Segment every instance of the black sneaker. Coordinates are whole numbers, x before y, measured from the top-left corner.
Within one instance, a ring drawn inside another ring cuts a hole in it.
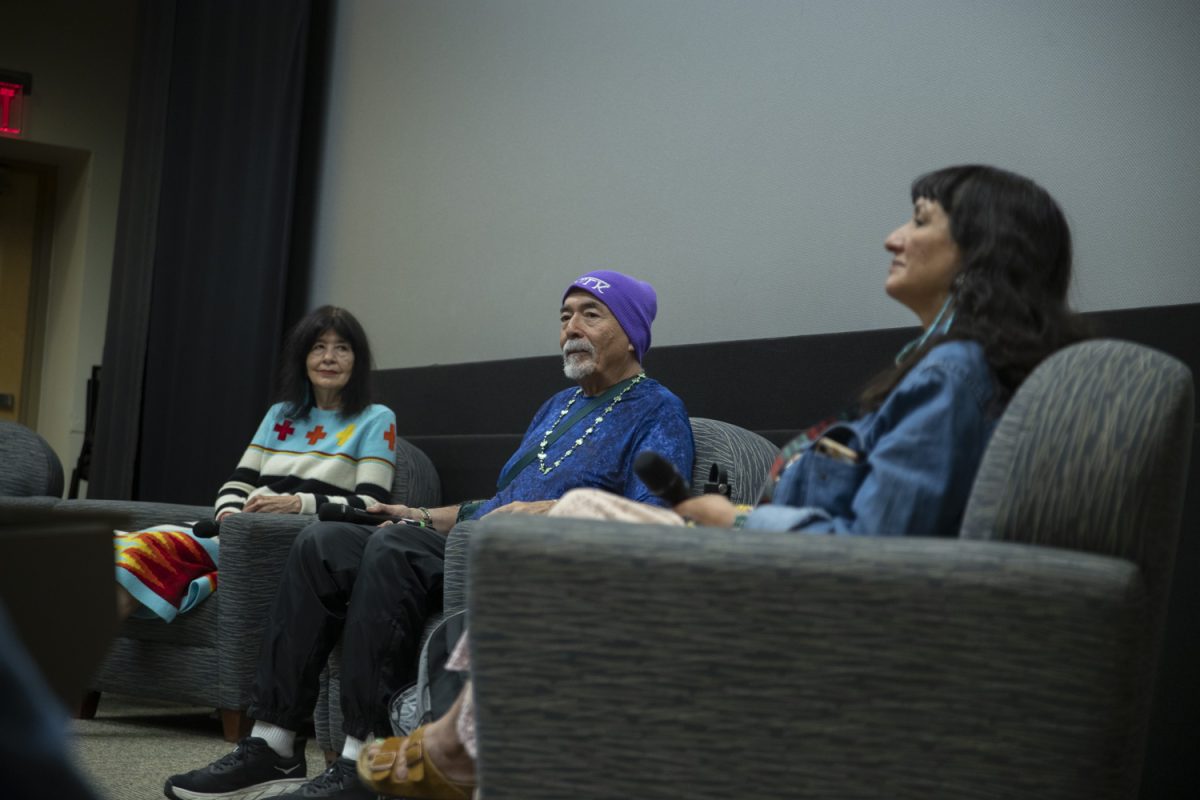
[[[164,795],[175,800],[254,800],[275,796],[304,785],[307,776],[304,752],[305,740],[297,738],[295,742],[295,755],[291,758],[284,758],[276,754],[262,738],[246,737],[239,742],[235,750],[202,768],[168,778],[164,787]]]
[[[304,784],[300,788],[285,795],[281,795],[277,800],[307,800],[311,798],[324,798],[328,800],[376,800],[377,795],[362,784],[358,778],[355,761],[339,757],[321,774]]]

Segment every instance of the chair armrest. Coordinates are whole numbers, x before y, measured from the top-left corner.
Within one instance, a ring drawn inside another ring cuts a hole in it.
[[[1147,683],[1145,586],[1138,568],[1125,560],[1022,545],[938,539],[869,539],[508,517],[483,521],[471,539],[469,604],[482,778],[499,797],[737,797],[752,785],[756,797],[970,796],[983,782],[1004,794],[1067,797],[1120,797],[1139,757],[1131,746],[1136,704]],[[527,763],[533,746],[540,767],[531,773],[508,766]]]
[[[46,496],[28,497],[20,497],[0,496],[0,516],[9,513],[15,513],[19,514],[31,509],[42,510],[50,510],[62,501],[58,498]]]
[[[95,511],[122,514],[127,520],[127,530],[138,530],[158,525],[177,524],[181,525],[201,519],[211,519],[213,515],[213,506],[206,506],[140,501],[91,499],[64,500],[54,505],[55,511]]]
[[[445,551],[444,570],[443,607],[445,614],[453,613],[467,607],[467,593],[468,553],[471,536],[479,524],[477,520],[466,520],[456,525],[448,536]]]
[[[240,708],[246,705],[270,608],[275,598],[293,541],[302,529],[317,520],[311,515],[253,513],[233,515],[222,520],[220,533],[219,600],[221,648],[219,662],[220,682],[223,707]]]

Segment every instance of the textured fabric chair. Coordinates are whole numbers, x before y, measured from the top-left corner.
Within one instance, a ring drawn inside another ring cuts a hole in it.
[[[62,496],[64,484],[61,461],[43,437],[23,425],[14,422],[0,421],[0,497],[57,498]]]
[[[690,418],[695,446],[695,458],[691,486],[693,494],[699,494],[708,478],[711,466],[715,463],[727,475],[731,490],[730,497],[733,502],[751,504],[755,502],[766,478],[768,471],[778,452],[778,448],[762,436],[735,425],[721,421],[697,417]]]
[[[521,518],[485,520],[471,538],[469,600],[483,786],[490,800],[511,798],[950,797],[1129,798],[1137,791],[1156,650],[1179,522],[1195,408],[1191,378],[1184,365],[1160,353],[1122,342],[1094,341],[1066,349],[1041,365],[1012,400],[985,455],[958,539],[881,539],[672,528]]]
[[[737,503],[753,502],[756,493],[761,487],[778,450],[770,441],[746,429],[722,421],[703,418],[691,418],[696,455],[691,483],[693,492],[699,494],[714,462],[727,475],[732,499]],[[445,615],[465,608],[468,545],[472,531],[476,529],[478,522],[466,522],[456,526],[449,536],[446,547],[443,610],[432,617],[426,627],[425,635]],[[323,691],[314,717],[318,743],[327,753],[340,752],[344,741],[339,698],[340,684],[338,662],[334,657],[323,680]]]
[[[301,529],[315,520],[314,516],[281,514],[238,514],[222,522],[218,592],[201,605],[167,625],[157,620],[126,620],[91,685],[96,692],[114,692],[221,709],[225,739],[235,741],[247,725],[244,716],[261,642],[261,637],[292,541]],[[440,485],[435,468],[423,452],[401,439],[397,439],[397,468],[392,490],[392,502],[435,506],[440,500]],[[117,501],[83,500],[61,502],[58,507],[119,511],[131,517],[131,528],[176,522],[180,523],[212,515],[211,506],[189,506]],[[84,716],[94,713],[98,694],[91,697]]]

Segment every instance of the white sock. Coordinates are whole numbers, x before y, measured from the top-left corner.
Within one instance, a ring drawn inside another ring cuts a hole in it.
[[[296,736],[295,732],[267,722],[256,721],[250,735],[264,740],[279,757],[290,758],[294,756],[294,744]]]
[[[341,757],[356,762],[364,745],[364,741],[351,737],[347,736],[342,750]]]

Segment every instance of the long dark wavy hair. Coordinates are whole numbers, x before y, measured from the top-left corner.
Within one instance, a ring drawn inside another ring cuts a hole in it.
[[[1059,205],[1047,191],[1030,179],[987,165],[966,165],[945,168],[922,175],[911,184],[912,202],[922,198],[939,203],[949,218],[950,234],[962,254],[961,268],[952,288],[953,323],[948,331],[935,335],[896,365],[882,373],[869,385],[860,400],[864,412],[878,408],[903,377],[934,345],[949,340],[971,340],[979,343],[998,382],[997,402],[1003,405],[1032,370],[1049,354],[1091,334],[1085,322],[1068,307],[1067,295],[1072,274],[1072,244],[1069,226]]]
[[[373,365],[369,343],[363,327],[348,310],[331,305],[326,305],[313,310],[293,326],[286,337],[278,375],[276,400],[285,403],[285,415],[297,419],[307,418],[315,403],[307,373],[306,359],[315,341],[327,331],[333,331],[349,343],[354,354],[354,365],[349,379],[341,394],[340,417],[352,417],[365,409],[372,400],[370,373]]]

